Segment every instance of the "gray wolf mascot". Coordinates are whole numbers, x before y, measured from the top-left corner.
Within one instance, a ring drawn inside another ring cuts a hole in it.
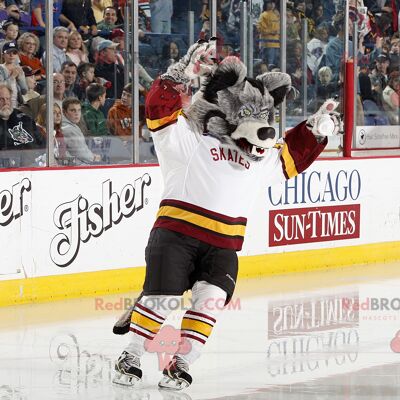
[[[289,75],[282,73],[266,73],[254,79],[246,77],[246,67],[237,57],[228,57],[217,63],[214,40],[194,44],[180,61],[168,68],[167,72],[154,82],[146,100],[147,125],[152,134],[165,185],[159,210],[145,251],[146,276],[142,294],[134,306],[114,325],[114,333],[121,334],[130,332],[130,342],[117,361],[114,382],[135,387],[141,380],[140,358],[162,328],[164,322],[185,291],[192,290],[192,307],[184,313],[174,355],[164,367],[160,388],[178,390],[188,387],[192,381],[188,368],[199,356],[211,332],[221,310],[217,302],[222,299],[227,304],[233,295],[238,271],[237,251],[241,250],[245,233],[247,216],[258,191],[276,183],[292,178],[310,166],[327,144],[326,136],[338,134],[341,130],[341,121],[335,110],[337,103],[329,101],[312,117],[287,132],[284,139],[279,141],[272,125],[275,108],[293,91]],[[185,106],[184,93],[191,80],[199,77],[203,80],[202,87],[194,97],[192,103]]]

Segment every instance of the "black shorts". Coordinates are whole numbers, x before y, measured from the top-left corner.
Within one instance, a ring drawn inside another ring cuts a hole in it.
[[[143,290],[143,295],[181,295],[187,290],[191,289],[196,281],[205,281],[222,289],[228,294],[226,304],[230,301],[234,291],[238,272],[238,258],[235,250],[219,248],[205,243],[180,233],[161,228],[153,228],[145,251],[146,269],[146,275]]]

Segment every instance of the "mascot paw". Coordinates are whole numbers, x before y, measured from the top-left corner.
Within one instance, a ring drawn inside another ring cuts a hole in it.
[[[161,75],[161,79],[168,79],[178,83],[188,84],[193,79],[200,77],[205,77],[210,75],[214,72],[218,65],[216,57],[216,38],[212,38],[208,41],[200,40],[191,46],[185,56],[180,59],[177,63],[171,65],[165,74]]]
[[[307,126],[311,129],[314,135],[323,137],[330,136],[334,136],[343,133],[343,121],[339,113],[335,111],[339,104],[338,102],[332,99],[330,99],[325,102],[315,114],[308,118],[307,122]]]
[[[202,77],[211,75],[215,70],[218,66],[216,53],[217,49],[216,50],[217,38],[212,38],[208,41],[200,41],[198,42],[190,48],[186,56],[184,57],[186,65],[185,73],[190,79],[194,79],[198,77]]]

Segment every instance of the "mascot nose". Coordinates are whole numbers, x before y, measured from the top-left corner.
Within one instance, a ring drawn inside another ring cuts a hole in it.
[[[275,136],[275,129],[271,127],[261,127],[263,128],[259,128],[257,132],[257,135],[260,140],[273,139]]]

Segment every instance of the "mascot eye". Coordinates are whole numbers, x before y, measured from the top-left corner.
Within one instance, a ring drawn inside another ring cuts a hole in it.
[[[248,108],[243,108],[245,109],[240,110],[239,115],[239,117],[243,117],[242,118],[246,117],[250,117],[252,114],[252,110]]]
[[[262,119],[267,119],[269,115],[269,112],[262,112],[259,114],[259,118]]]

